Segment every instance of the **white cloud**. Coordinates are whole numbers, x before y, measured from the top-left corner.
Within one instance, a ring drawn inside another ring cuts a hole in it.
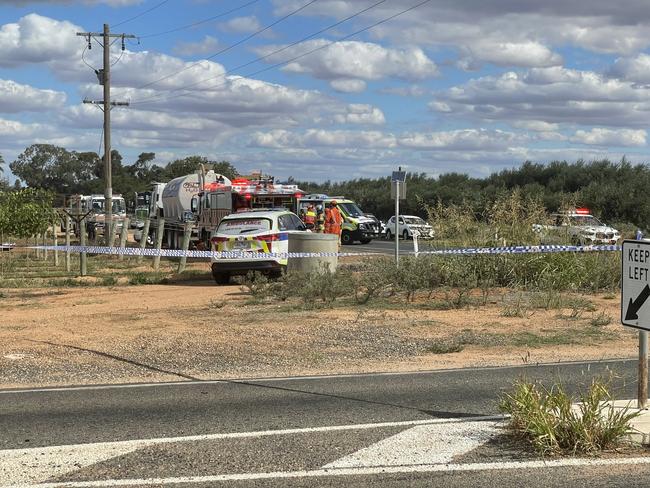
[[[220,24],[220,28],[226,32],[241,33],[250,33],[255,32],[261,29],[261,25],[258,19],[254,16],[248,16],[244,17],[240,17],[234,18],[224,23]]]
[[[583,144],[605,146],[646,146],[647,131],[643,130],[632,130],[628,129],[614,130],[596,127],[588,131],[578,129],[569,141]]]
[[[33,136],[41,130],[42,126],[39,124],[27,124],[17,121],[0,118],[0,140],[5,140],[11,138],[20,139]]]
[[[640,84],[650,84],[650,55],[643,53],[634,58],[621,58],[617,59],[609,71],[609,75]]]
[[[457,151],[475,151],[486,152],[503,150],[523,142],[524,138],[513,133],[480,129],[411,133],[396,135],[389,132],[340,130],[309,129],[303,132],[295,132],[284,130],[276,130],[255,133],[251,142],[253,146],[278,149],[282,148],[299,147],[305,148],[316,147],[333,147],[367,149],[389,149],[404,148],[426,151],[434,150]]]
[[[451,114],[512,123],[526,120],[584,125],[631,126],[647,125],[647,112],[650,108],[650,90],[637,87],[631,83],[605,77],[593,72],[554,67],[532,69],[522,73],[508,72],[498,76],[486,76],[449,89],[436,95],[435,103],[448,105]]]
[[[496,130],[496,131],[469,129],[464,130],[459,130],[425,133],[416,133],[403,136],[398,139],[401,146],[415,149],[428,150],[465,150],[470,151],[477,150],[481,151],[498,150],[504,149],[516,143],[521,143],[522,139],[513,133]]]
[[[538,120],[523,120],[521,121],[515,121],[510,124],[517,128],[523,129],[531,131],[542,132],[546,132],[557,131],[560,125]]]
[[[346,107],[345,113],[340,113],[334,116],[334,122],[341,124],[364,124],[377,125],[385,123],[385,118],[383,113],[379,108],[366,104],[351,104]]]
[[[195,42],[180,42],[171,50],[176,54],[185,56],[189,56],[197,54],[204,54],[216,51],[219,44],[218,40],[212,36],[206,35],[201,41]]]
[[[387,48],[375,43],[352,41],[336,42],[330,45],[326,39],[318,39],[309,41],[287,48],[283,52],[269,56],[266,61],[274,63],[283,62],[305,53],[321,48],[304,57],[291,62],[284,67],[285,71],[308,74],[316,78],[330,81],[341,80],[349,84],[351,80],[373,81],[391,77],[409,80],[418,80],[433,77],[439,74],[437,66],[420,48],[414,47],[399,49]],[[266,46],[256,51],[264,56],[276,50],[280,46]]]
[[[483,40],[472,44],[466,48],[467,56],[472,60],[477,60],[503,66],[538,67],[543,67],[554,66],[562,64],[562,58],[559,54],[554,53],[547,47],[538,42],[531,41],[523,42],[503,42],[501,41],[491,42]],[[465,63],[473,63],[466,59]]]
[[[0,67],[13,67],[33,63],[42,63],[79,58],[83,44],[82,39],[76,36],[76,32],[83,30],[68,21],[59,21],[32,13],[23,17],[16,23],[3,24],[0,28]]]
[[[44,90],[17,83],[11,80],[4,80],[0,79],[0,110],[4,113],[15,113],[27,111],[40,112],[44,112],[60,108],[65,104],[66,98],[65,93],[52,90]]]
[[[359,93],[365,90],[367,85],[365,81],[357,79],[335,79],[330,82],[330,85],[334,90],[345,93]]]

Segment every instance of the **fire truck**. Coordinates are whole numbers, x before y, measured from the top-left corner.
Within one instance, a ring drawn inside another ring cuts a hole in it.
[[[190,248],[209,249],[210,237],[224,216],[242,209],[286,208],[296,213],[297,201],[305,194],[296,185],[275,183],[274,178],[256,173],[246,178],[237,178],[232,181],[224,176],[202,168],[195,173],[177,178],[167,183],[155,183],[151,190],[150,209],[149,213],[150,223],[148,242],[153,243],[159,217],[165,219],[163,245],[168,248],[180,249],[186,224],[192,223],[192,234],[190,240]],[[142,238],[142,231],[135,230],[134,237],[137,242]]]
[[[257,173],[248,178],[235,178],[229,184],[215,183],[207,186],[204,191],[196,195],[191,201],[191,210],[196,215],[197,233],[200,237],[199,246],[209,248],[210,236],[225,216],[234,212],[252,209],[271,209],[284,208],[297,214],[298,200],[303,197],[304,193],[297,185],[276,183],[273,177],[265,176]]]

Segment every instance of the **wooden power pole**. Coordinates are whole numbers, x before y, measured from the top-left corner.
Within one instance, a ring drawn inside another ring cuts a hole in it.
[[[121,38],[122,42],[122,50],[125,50],[124,39],[129,38],[135,38],[135,35],[127,34],[110,34],[109,24],[104,24],[102,33],[77,33],[77,36],[82,36],[87,38],[89,50],[92,45],[92,38],[102,37],[102,41],[98,41],[103,48],[103,69],[95,71],[97,75],[100,85],[103,85],[103,100],[99,101],[85,100],[84,98],[83,103],[88,103],[100,106],[104,115],[104,152],[105,202],[105,214],[104,237],[107,245],[112,246],[111,240],[113,223],[112,214],[112,172],[111,149],[111,124],[110,111],[113,106],[128,106],[129,102],[112,102],[110,90],[111,85],[110,72],[111,63],[110,56],[111,38]]]

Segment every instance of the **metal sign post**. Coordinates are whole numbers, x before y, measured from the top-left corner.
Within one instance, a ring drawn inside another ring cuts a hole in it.
[[[396,265],[399,266],[399,199],[406,199],[406,187],[405,183],[406,173],[399,166],[398,171],[393,171],[391,179],[391,196],[395,198],[395,227],[394,231],[395,237],[395,255]]]
[[[638,397],[638,406],[641,410],[646,406],[648,395],[648,330],[650,330],[650,274],[650,242],[643,241],[625,240],[622,246],[622,278],[621,301],[621,321],[623,325],[639,329]]]

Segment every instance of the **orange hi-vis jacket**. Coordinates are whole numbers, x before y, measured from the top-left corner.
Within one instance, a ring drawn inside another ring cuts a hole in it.
[[[342,215],[337,207],[332,208],[328,207],[325,211],[325,233],[340,235],[343,221]]]

